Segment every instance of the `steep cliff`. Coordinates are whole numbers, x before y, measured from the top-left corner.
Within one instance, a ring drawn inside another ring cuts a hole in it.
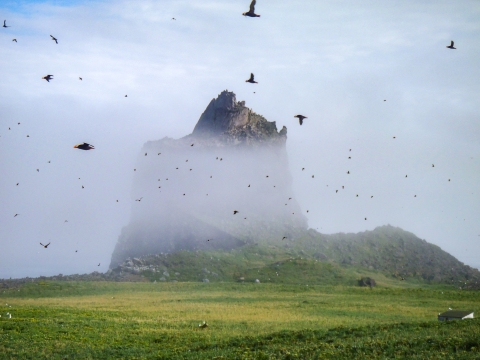
[[[212,100],[200,118],[191,134],[177,140],[166,138],[146,143],[142,149],[136,167],[132,197],[132,220],[122,231],[112,257],[111,267],[115,267],[129,257],[180,250],[213,249],[217,248],[228,249],[255,242],[281,243],[284,236],[291,239],[301,235],[307,228],[307,221],[293,195],[286,151],[287,128],[277,131],[276,124],[253,112],[245,106],[245,102],[237,102],[234,92],[223,91],[217,98]]]

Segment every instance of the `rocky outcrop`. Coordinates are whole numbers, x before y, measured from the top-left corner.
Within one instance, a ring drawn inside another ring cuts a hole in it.
[[[256,242],[280,243],[284,236],[293,240],[307,229],[307,221],[293,195],[286,151],[287,128],[277,131],[276,122],[270,122],[246,107],[243,101],[238,102],[233,92],[223,91],[217,98],[212,100],[198,121],[192,133],[178,140],[167,138],[146,143],[140,153],[134,175],[132,206],[132,214],[130,222],[122,231],[112,257],[111,268],[121,264],[127,258],[133,258],[148,254],[167,253],[180,250],[215,249],[229,249]]]

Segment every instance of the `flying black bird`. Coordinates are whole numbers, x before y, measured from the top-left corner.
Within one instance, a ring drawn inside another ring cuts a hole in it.
[[[50,245],[50,241],[49,243],[45,245],[41,243],[39,244],[42,246],[45,248],[46,248]]]
[[[302,171],[306,170],[304,169],[306,168],[302,168]]]
[[[432,164],[432,167],[434,167],[434,164]]]
[[[141,198],[134,200],[140,202],[143,198],[142,196]]]
[[[255,8],[256,0],[252,0],[251,4],[250,5],[249,11],[247,12],[242,13],[243,16],[254,17],[260,17],[260,15],[253,13],[255,12]]]
[[[147,156],[147,153],[145,153],[145,156]]]
[[[347,170],[347,174],[350,174],[349,170],[348,172]]]
[[[52,40],[56,42],[56,44],[58,44],[58,40],[53,36],[51,35],[49,36],[53,39]]]
[[[294,118],[298,118],[299,120],[300,125],[304,124],[303,123],[303,120],[307,118],[306,116],[300,115],[295,115]]]
[[[100,262],[99,264],[96,266],[100,266]]]
[[[456,49],[454,46],[454,42],[452,39],[451,42],[450,46],[446,46],[446,48],[452,49]]]
[[[16,183],[16,186],[20,185],[18,184],[20,183]]]
[[[125,97],[128,97],[126,94]]]
[[[15,214],[14,217],[16,217],[20,214]]]
[[[53,80],[53,76],[55,75],[47,75],[41,78],[45,80],[48,82],[51,80]]]
[[[3,28],[4,27],[5,28],[10,27],[12,26],[7,26],[6,24],[6,20],[4,20]]]
[[[12,41],[17,42],[17,39],[15,38],[13,39],[12,40]]]
[[[94,146],[84,142],[85,143],[75,145],[74,148],[75,148],[83,150],[90,150],[94,149]]]
[[[250,187],[250,184],[247,186]]]
[[[78,79],[82,81],[83,80],[82,77],[78,77],[80,78]]]
[[[194,147],[192,146],[194,146],[193,142],[190,146]]]
[[[251,73],[250,78],[244,82],[255,83],[259,83],[255,81],[254,80],[254,75],[255,74]]]
[[[238,213],[240,211],[234,210],[233,213],[234,215]]]
[[[285,235],[282,239],[283,240],[287,238]]]

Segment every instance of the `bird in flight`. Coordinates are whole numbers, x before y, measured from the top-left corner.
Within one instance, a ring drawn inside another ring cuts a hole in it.
[[[255,8],[256,0],[252,0],[250,4],[250,7],[248,12],[246,12],[242,13],[243,16],[254,17],[260,17],[260,15],[256,14],[255,13]]]
[[[14,217],[16,217],[20,214],[15,214]]]
[[[234,215],[238,213],[240,211],[234,210],[233,213]]]
[[[96,266],[100,266],[100,262],[99,264]]]
[[[55,75],[47,75],[41,78],[45,80],[48,82],[51,80],[53,80],[53,76]]]
[[[259,83],[255,81],[254,80],[254,75],[255,74],[251,73],[250,78],[244,82],[255,83]]]
[[[4,27],[5,28],[10,27],[12,26],[7,26],[6,24],[6,20],[4,20],[3,28]]]
[[[141,198],[134,200],[140,202],[143,198],[142,196]]]
[[[51,35],[49,36],[53,39],[52,40],[56,42],[56,44],[58,44],[58,40],[53,36]]]
[[[15,38],[13,39],[12,40],[12,41],[17,42],[17,39]]]
[[[446,46],[446,48],[452,49],[456,49],[454,46],[454,42],[452,39],[451,42],[450,46]]]
[[[42,246],[45,248],[46,248],[50,245],[50,241],[49,243],[45,245],[41,243],[39,244]]]
[[[94,146],[84,142],[85,143],[75,145],[74,148],[75,148],[83,150],[90,150],[94,149]]]
[[[80,78],[78,79],[82,81],[83,80],[82,77],[78,77]]]
[[[297,115],[293,117],[300,119],[299,120],[300,125],[304,124],[303,123],[303,120],[307,118],[306,116],[301,115]]]

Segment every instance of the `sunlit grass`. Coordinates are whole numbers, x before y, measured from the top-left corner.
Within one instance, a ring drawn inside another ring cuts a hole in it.
[[[228,358],[238,358],[239,344],[272,341],[278,343],[271,349],[273,358],[282,358],[282,353],[277,346],[283,336],[296,338],[305,332],[316,338],[323,336],[333,329],[342,334],[356,330],[364,335],[356,340],[363,347],[380,333],[387,343],[397,341],[400,333],[393,334],[390,338],[386,335],[390,330],[380,330],[384,327],[403,323],[407,327],[423,329],[421,337],[429,333],[422,326],[435,326],[434,336],[448,338],[450,333],[438,329],[437,314],[451,307],[461,309],[476,309],[479,303],[479,293],[442,289],[419,289],[365,288],[342,286],[318,286],[265,284],[141,283],[71,282],[48,282],[43,285],[32,284],[0,294],[0,358],[61,358],[68,355],[77,358],[178,358],[186,357],[201,358],[201,349],[211,356],[222,354]],[[288,339],[281,345],[287,349],[307,345]],[[471,328],[457,330],[468,334],[480,330],[475,319]],[[197,328],[202,321],[206,321],[209,327],[204,330]],[[5,318],[6,311],[12,313],[12,319]],[[331,341],[340,341],[343,335],[339,335]],[[408,337],[408,331],[400,332]]]

